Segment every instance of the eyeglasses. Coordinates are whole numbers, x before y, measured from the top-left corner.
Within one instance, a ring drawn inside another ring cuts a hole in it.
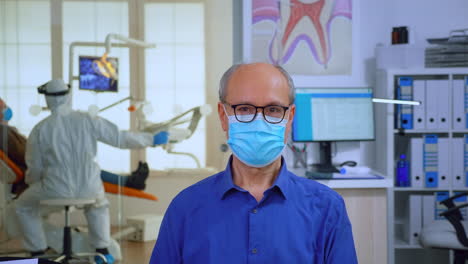
[[[276,105],[270,105],[262,107],[256,106],[249,104],[240,104],[232,105],[225,103],[233,108],[236,119],[240,122],[246,123],[251,122],[257,117],[258,109],[262,109],[262,113],[265,120],[270,123],[275,124],[280,123],[284,118],[285,114],[289,107],[282,106]]]

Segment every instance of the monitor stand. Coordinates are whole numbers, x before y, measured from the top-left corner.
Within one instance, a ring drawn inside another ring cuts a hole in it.
[[[339,173],[338,169],[332,165],[331,145],[332,141],[322,141],[324,142],[319,142],[320,152],[320,163],[318,164],[314,164],[313,166],[316,171],[322,173]]]

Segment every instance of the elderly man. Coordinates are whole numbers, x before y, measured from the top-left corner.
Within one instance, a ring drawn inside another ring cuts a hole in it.
[[[290,131],[295,111],[294,100],[295,95],[292,81],[288,74],[280,67],[262,63],[233,65],[223,76],[220,84],[218,110],[222,128],[227,134],[228,142],[234,154],[231,158],[225,170],[202,181],[184,190],[174,198],[166,212],[151,259],[151,264],[180,263],[352,263],[357,263],[351,227],[343,200],[338,194],[329,188],[312,180],[296,176],[287,170],[285,162],[281,155]]]

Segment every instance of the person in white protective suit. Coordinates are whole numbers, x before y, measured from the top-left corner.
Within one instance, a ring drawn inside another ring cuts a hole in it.
[[[139,148],[164,144],[168,142],[168,132],[162,132],[155,134],[120,131],[116,125],[101,117],[93,117],[87,113],[71,110],[71,101],[70,88],[61,80],[52,80],[38,88],[39,93],[45,94],[47,105],[52,113],[34,127],[28,139],[25,158],[27,166],[25,180],[30,186],[18,199],[16,205],[16,211],[24,236],[23,246],[34,255],[41,255],[48,247],[42,227],[41,217],[39,213],[39,201],[44,199],[63,198],[95,198],[97,203],[84,209],[89,228],[90,246],[96,248],[96,251],[105,255],[108,263],[113,263],[114,259],[107,249],[110,239],[110,226],[108,202],[105,196],[98,164],[94,161],[96,154],[98,141],[120,148]],[[96,258],[96,263],[102,263],[101,258]]]

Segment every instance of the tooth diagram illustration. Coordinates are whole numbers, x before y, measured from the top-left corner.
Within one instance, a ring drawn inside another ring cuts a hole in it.
[[[352,9],[351,0],[320,0],[310,3],[305,3],[298,0],[290,0],[289,4],[284,0],[252,0],[252,23],[253,25],[262,21],[271,21],[276,24],[277,28],[270,41],[268,49],[270,61],[273,63],[283,64],[289,61],[295,50],[300,42],[304,41],[317,63],[325,67],[330,60],[332,53],[330,41],[330,29],[332,21],[338,17],[343,17],[352,20]],[[313,28],[307,32],[297,32],[296,27],[303,19],[307,19]],[[282,17],[289,13],[284,11],[290,10],[288,18]],[[281,24],[286,25],[281,28]],[[279,49],[277,45],[282,45]],[[280,50],[279,55],[276,51]]]

